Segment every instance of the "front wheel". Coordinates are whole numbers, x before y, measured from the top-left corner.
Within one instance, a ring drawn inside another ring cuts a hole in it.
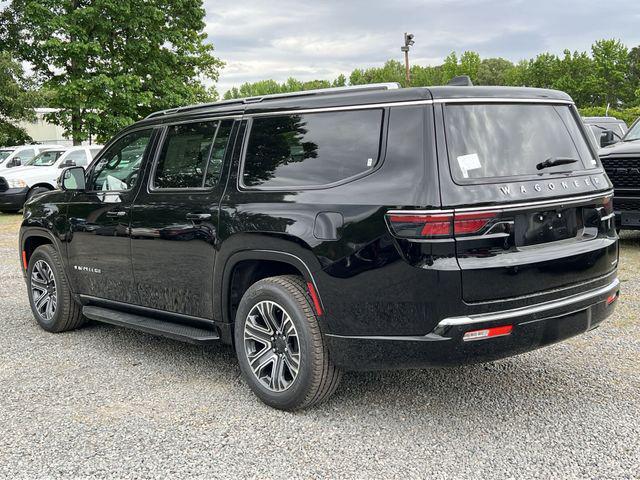
[[[245,379],[253,391],[264,403],[278,409],[293,410],[305,408],[323,401],[335,391],[341,377],[341,372],[331,362],[305,283],[298,276],[279,276],[260,280],[249,288],[242,298],[237,312],[235,324],[235,346],[241,370]]]
[[[50,332],[61,332],[79,328],[85,321],[80,305],[76,303],[73,298],[63,270],[62,262],[55,248],[51,245],[43,245],[36,249],[29,260],[27,275],[29,300],[35,319],[42,328]]]

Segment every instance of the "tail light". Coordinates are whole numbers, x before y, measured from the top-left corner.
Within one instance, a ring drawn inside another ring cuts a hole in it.
[[[461,213],[445,212],[429,212],[421,213],[391,211],[387,215],[388,223],[392,232],[399,237],[421,239],[444,239],[456,236],[475,235],[485,232],[492,223],[498,216],[498,212],[465,212]]]

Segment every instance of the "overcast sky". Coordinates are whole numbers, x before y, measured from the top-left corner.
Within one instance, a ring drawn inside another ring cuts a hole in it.
[[[412,61],[427,65],[437,65],[452,51],[475,50],[483,57],[499,56],[516,61],[547,51],[559,54],[565,49],[588,50],[595,39],[618,38],[630,47],[640,45],[640,0],[391,0],[377,1],[355,0],[271,0],[205,0],[208,39],[215,45],[217,55],[227,63],[220,77],[217,90],[222,94],[231,87],[245,82],[271,78],[281,82],[290,76],[302,79],[333,79],[341,73],[348,75],[353,68],[382,65],[389,58],[403,59],[399,49],[405,30],[414,33],[416,43],[411,52]]]

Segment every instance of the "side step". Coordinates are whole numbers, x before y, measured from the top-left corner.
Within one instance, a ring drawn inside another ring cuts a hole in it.
[[[214,331],[152,318],[94,306],[85,306],[83,309],[83,314],[90,319],[114,325],[128,328],[148,333],[194,344],[210,344],[219,342],[219,337],[218,333]]]

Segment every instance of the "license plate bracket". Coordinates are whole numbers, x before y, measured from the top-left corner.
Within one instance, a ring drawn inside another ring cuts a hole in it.
[[[579,228],[579,218],[576,207],[569,209],[565,209],[529,212],[516,215],[515,224],[515,242],[517,246],[527,246],[553,242],[573,238],[577,236]]]

